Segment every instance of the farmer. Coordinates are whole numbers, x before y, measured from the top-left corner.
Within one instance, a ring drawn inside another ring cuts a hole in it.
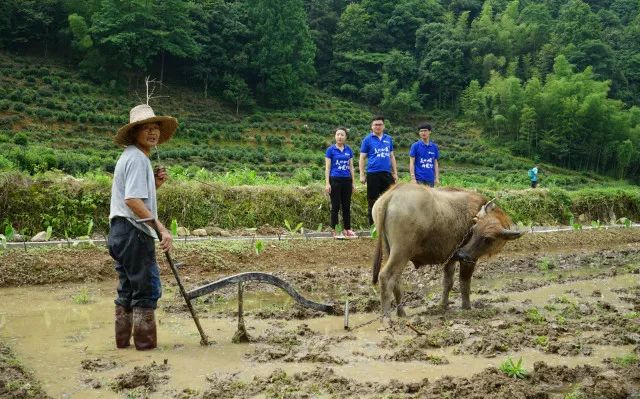
[[[531,184],[531,188],[536,188],[538,185],[538,175],[539,171],[536,163],[528,172],[528,176],[530,180]]]
[[[331,215],[330,224],[335,238],[343,238],[336,234],[336,226],[338,222],[338,215],[341,207],[344,227],[344,237],[349,238],[355,238],[356,234],[351,229],[351,218],[350,214],[351,198],[352,194],[355,189],[355,175],[353,163],[353,150],[346,144],[347,133],[347,129],[342,126],[334,130],[335,138],[335,144],[330,146],[326,151],[325,156],[325,174],[326,192],[330,195],[331,203]]]
[[[439,149],[436,143],[430,140],[430,135],[433,127],[428,123],[423,123],[418,126],[420,140],[416,141],[410,148],[409,154],[410,156],[409,169],[412,183],[424,184],[433,187],[439,183]]]
[[[360,180],[362,184],[367,184],[368,216],[370,225],[374,224],[371,211],[374,203],[398,178],[396,161],[393,149],[393,141],[391,137],[384,132],[384,117],[380,116],[376,116],[372,119],[371,126],[371,132],[363,139],[360,150],[359,164]],[[367,160],[366,173],[365,177],[365,160]]]
[[[158,238],[152,226],[152,222],[136,223],[137,219],[153,218],[161,235],[160,240],[160,247],[164,253],[172,249],[172,236],[158,219],[157,210],[156,191],[167,179],[166,171],[162,169],[154,171],[151,166],[149,155],[153,147],[169,140],[177,129],[177,120],[172,117],[155,115],[151,107],[147,105],[138,105],[130,110],[130,122],[118,130],[114,140],[119,145],[126,147],[117,162],[114,173],[110,209],[110,230],[108,240],[109,253],[115,261],[115,267],[119,277],[118,293],[115,302],[115,325],[116,347],[121,348],[129,347],[132,330],[136,350],[154,349],[157,345],[155,314],[158,300],[161,296],[161,285],[158,266],[156,262],[154,238]]]

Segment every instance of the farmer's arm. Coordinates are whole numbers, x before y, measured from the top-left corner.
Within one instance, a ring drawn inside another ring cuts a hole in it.
[[[435,172],[435,182],[434,180],[435,185],[439,185],[440,184],[439,175],[439,163],[438,159],[436,159],[434,164]]]
[[[133,212],[139,219],[153,218],[152,214],[147,208],[142,200],[138,198],[129,198],[124,200],[126,204]],[[172,249],[172,237],[170,233],[160,221],[156,219],[157,228],[161,235],[160,240],[160,246],[164,253]],[[153,228],[152,221],[146,222]]]

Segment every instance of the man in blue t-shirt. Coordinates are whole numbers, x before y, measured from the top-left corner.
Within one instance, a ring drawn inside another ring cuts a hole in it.
[[[393,141],[391,137],[384,133],[384,117],[380,116],[376,116],[372,119],[371,128],[371,132],[363,139],[360,150],[359,164],[360,180],[362,184],[367,184],[368,216],[370,224],[373,224],[372,213],[371,213],[373,205],[378,198],[398,179],[396,159],[393,150]],[[365,160],[367,164],[365,177]]]
[[[420,140],[416,141],[411,147],[409,153],[410,159],[409,169],[412,183],[424,184],[433,187],[439,183],[439,148],[434,142],[430,141],[430,135],[433,127],[428,123],[423,123],[418,127],[419,131]]]

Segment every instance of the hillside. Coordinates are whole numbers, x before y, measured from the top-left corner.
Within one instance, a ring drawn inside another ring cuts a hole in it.
[[[17,169],[31,173],[53,169],[76,175],[96,170],[111,172],[120,150],[110,140],[116,129],[128,120],[128,110],[144,96],[143,82],[135,89],[127,92],[93,84],[59,63],[4,54],[0,56],[0,169]],[[342,100],[317,91],[303,106],[282,111],[257,108],[253,113],[236,115],[234,109],[192,90],[168,84],[160,89],[152,103],[157,113],[176,115],[180,122],[180,129],[173,140],[160,148],[159,156],[162,164],[204,168],[212,172],[225,172],[247,168],[261,173],[270,172],[286,177],[303,168],[310,170],[314,179],[322,179],[323,151],[333,138],[332,129],[343,124],[350,129],[349,144],[356,148],[367,131],[372,111],[365,106]],[[478,129],[443,112],[436,112],[426,115],[414,115],[409,120],[388,121],[387,125],[396,142],[400,173],[406,178],[408,146],[417,139],[413,125],[423,118],[434,122],[433,138],[441,147],[443,182],[450,185],[524,188],[527,184],[526,172],[532,161],[511,156],[508,152],[481,139]],[[616,185],[620,183],[592,174],[582,174],[543,164],[544,183],[547,187],[578,188],[584,185]]]

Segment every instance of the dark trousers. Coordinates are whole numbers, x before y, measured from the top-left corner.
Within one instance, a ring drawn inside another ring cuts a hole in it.
[[[342,216],[344,228],[346,230],[350,230],[351,226],[350,207],[352,194],[353,182],[352,178],[348,177],[330,177],[330,182],[331,190],[330,194],[331,204],[331,221],[330,221],[332,229],[334,229],[338,222],[338,215],[341,208],[342,210]]]
[[[434,181],[418,180],[416,180],[417,184],[420,184],[429,186],[433,188],[434,186]]]
[[[531,182],[531,188],[536,188],[538,184],[538,181],[536,180],[534,181],[533,179]]]
[[[367,189],[368,211],[368,217],[370,225],[373,225],[372,208],[376,200],[394,183],[393,176],[388,172],[376,172],[372,173],[367,173]]]
[[[126,218],[116,217],[111,220],[108,242],[109,253],[115,261],[115,268],[118,274],[119,282],[117,290],[118,294],[115,303],[129,309],[133,307],[156,308],[158,300],[161,296],[161,285],[159,271],[156,261],[154,239],[136,227]]]

